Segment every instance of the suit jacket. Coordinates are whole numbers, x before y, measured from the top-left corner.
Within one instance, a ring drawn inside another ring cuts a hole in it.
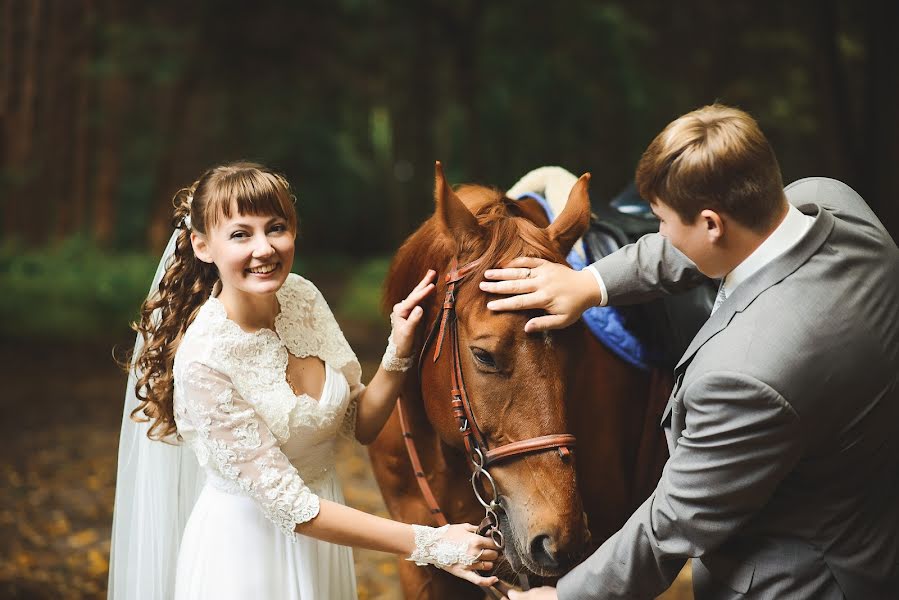
[[[616,534],[557,584],[560,599],[653,598],[670,585],[688,557],[692,557],[696,599],[762,598],[859,599],[899,598],[899,249],[861,197],[845,184],[826,178],[808,178],[786,187],[787,199],[815,221],[799,243],[742,283],[703,326],[675,368],[675,387],[662,418],[671,454],[656,489]],[[693,263],[656,233],[597,262],[612,304],[638,302],[690,286],[700,277]]]

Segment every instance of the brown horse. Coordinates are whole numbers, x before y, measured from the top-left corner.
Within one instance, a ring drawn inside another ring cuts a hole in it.
[[[448,522],[480,522],[484,515],[470,484],[472,468],[459,426],[461,413],[452,411],[453,369],[450,344],[442,339],[440,320],[446,293],[445,275],[467,264],[463,279],[453,284],[459,377],[464,380],[471,416],[487,447],[571,432],[578,440],[573,460],[562,443],[509,457],[490,466],[501,504],[500,529],[505,536],[504,561],[495,572],[511,582],[515,572],[536,576],[541,581],[552,581],[582,560],[591,549],[617,530],[657,483],[667,452],[658,422],[670,383],[627,365],[599,344],[581,323],[547,334],[525,334],[526,313],[493,313],[485,307],[492,296],[478,289],[485,270],[520,256],[535,256],[560,263],[588,226],[590,207],[585,174],[572,189],[565,209],[552,225],[534,200],[514,201],[493,189],[477,186],[448,187],[438,162],[435,177],[436,213],[409,238],[394,257],[386,284],[385,307],[400,301],[430,267],[436,269],[442,286],[424,309],[424,324],[435,324],[418,372],[409,375],[402,394],[405,417],[434,497]],[[438,524],[425,501],[406,450],[399,416],[396,410],[370,450],[374,472],[392,517],[409,523]],[[434,568],[423,569],[401,560],[401,582],[407,598],[480,598],[484,591]]]

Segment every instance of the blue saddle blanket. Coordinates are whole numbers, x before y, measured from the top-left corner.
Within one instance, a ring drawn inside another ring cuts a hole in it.
[[[600,342],[617,356],[628,363],[640,369],[648,371],[651,366],[650,351],[632,332],[627,329],[623,315],[617,308],[607,307],[591,307],[584,312],[582,318],[587,327]],[[527,193],[517,199],[530,198],[538,202],[543,208],[550,222],[554,221],[555,216],[551,207],[543,196],[533,193]],[[583,270],[588,264],[582,256],[573,249],[567,256],[567,261],[574,270]],[[589,252],[583,242],[579,241],[583,246],[584,255],[589,257]]]

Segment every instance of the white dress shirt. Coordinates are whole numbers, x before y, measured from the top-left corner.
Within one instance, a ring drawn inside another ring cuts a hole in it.
[[[810,228],[814,222],[814,218],[806,215],[793,206],[789,205],[788,213],[779,226],[745,259],[729,273],[725,276],[723,286],[725,297],[729,297],[739,285],[762,268],[795,246]]]

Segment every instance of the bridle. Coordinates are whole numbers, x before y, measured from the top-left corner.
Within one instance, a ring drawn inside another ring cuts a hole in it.
[[[491,449],[474,415],[462,373],[456,310],[456,293],[463,280],[479,265],[480,259],[459,267],[454,258],[445,277],[446,291],[442,308],[423,345],[418,364],[420,377],[428,349],[433,342],[434,348],[432,362],[436,363],[441,356],[444,340],[449,336],[451,353],[451,410],[457,422],[472,470],[471,483],[475,497],[485,510],[485,516],[477,533],[490,537],[499,549],[504,548],[504,538],[499,526],[502,509],[496,484],[487,468],[501,462],[526,455],[556,449],[562,460],[568,460],[576,443],[575,437],[569,433],[544,435],[512,442]],[[436,520],[442,525],[447,523],[446,517],[440,508],[426,479],[400,398],[397,404],[405,444],[422,494]],[[478,483],[486,492],[489,488],[489,494],[482,494]]]

